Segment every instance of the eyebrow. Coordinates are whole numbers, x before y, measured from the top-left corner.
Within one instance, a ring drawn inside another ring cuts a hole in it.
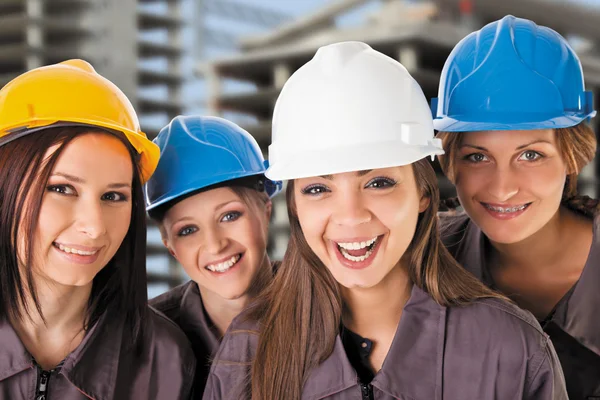
[[[366,169],[368,170],[364,170],[356,171],[356,175],[359,177],[365,176],[366,175],[372,171],[372,169]],[[330,175],[322,175],[319,177],[329,180],[333,180],[333,175],[329,174]]]
[[[76,176],[65,173],[60,172],[56,172],[51,176],[59,176],[64,178],[72,182],[80,184],[85,184],[86,182],[84,179]],[[108,185],[108,188],[115,189],[127,188],[131,188],[132,185],[129,183],[113,183]]]
[[[235,199],[231,200],[229,200],[219,204],[215,207],[215,211],[219,210],[230,204],[230,203],[237,202],[244,204],[244,202],[240,199],[241,200]]]
[[[244,204],[245,204],[242,200],[234,199],[233,200],[229,200],[219,204],[214,208],[214,211],[217,211],[223,208],[229,204],[234,202],[238,202]],[[173,226],[178,223],[188,220],[193,221],[194,219],[192,216],[188,215],[184,215],[176,220],[170,225]]]
[[[542,139],[538,139],[531,142],[518,146],[515,150],[521,150],[531,145],[538,143],[544,143],[552,145],[552,143],[546,140]],[[488,151],[488,149],[484,147],[474,145],[466,143],[467,144],[462,144],[458,147],[460,148],[469,147],[475,149],[484,151]]]

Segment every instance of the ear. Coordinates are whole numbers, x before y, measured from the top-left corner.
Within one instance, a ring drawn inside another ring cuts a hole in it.
[[[267,223],[271,220],[272,212],[272,201],[270,200],[268,200],[266,204],[265,202],[265,210]]]
[[[177,259],[177,257],[172,248],[170,247],[169,242],[166,238],[163,237],[162,240],[163,244],[167,249],[168,250],[170,255]]]
[[[426,211],[430,204],[431,200],[429,196],[422,196],[419,203],[419,213]]]

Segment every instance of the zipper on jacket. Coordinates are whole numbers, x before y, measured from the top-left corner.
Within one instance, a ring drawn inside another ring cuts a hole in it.
[[[43,370],[41,368],[37,368],[40,373],[36,390],[36,395],[35,400],[46,400],[48,392],[48,383],[50,378],[51,372]]]
[[[373,388],[371,384],[364,384],[362,383],[360,384],[362,396],[362,400],[373,400]]]

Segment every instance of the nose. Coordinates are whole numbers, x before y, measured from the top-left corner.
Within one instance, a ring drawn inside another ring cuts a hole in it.
[[[208,253],[216,255],[222,252],[226,248],[228,244],[228,240],[226,236],[217,228],[209,228],[204,231],[204,248]]]
[[[490,195],[498,202],[504,202],[516,195],[519,191],[519,183],[515,172],[510,168],[497,168],[488,183],[487,190]]]
[[[81,204],[77,211],[76,224],[76,230],[92,239],[96,239],[106,234],[106,228],[105,217],[102,205],[100,201],[89,201]]]
[[[356,192],[346,192],[344,193],[340,193],[335,204],[335,211],[332,217],[332,221],[338,225],[351,227],[366,223],[371,220],[371,213],[366,206],[365,202],[360,193]]]

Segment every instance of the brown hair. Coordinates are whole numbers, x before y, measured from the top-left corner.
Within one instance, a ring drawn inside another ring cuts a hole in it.
[[[311,249],[304,237],[297,214],[294,199],[294,181],[289,181],[286,194],[291,231],[291,238],[282,263],[272,283],[258,298],[248,311],[247,318],[260,322],[261,328],[249,386],[247,390],[253,399],[268,400],[284,399],[299,400],[309,371],[330,356],[340,327],[343,303],[338,284],[329,271]],[[416,232],[408,248],[410,277],[414,284],[428,293],[439,304],[449,306],[462,305],[477,299],[489,297],[505,298],[487,288],[472,275],[465,271],[452,257],[441,243],[438,232],[437,209],[439,194],[435,173],[427,160],[423,159],[413,164],[413,171],[422,196],[429,197],[431,201],[428,209],[419,215]]]
[[[93,127],[54,127],[18,138],[0,146],[0,169],[3,173],[0,178],[0,318],[21,319],[31,315],[32,310],[28,309],[28,297],[32,300],[38,313],[43,318],[41,307],[38,299],[30,263],[33,258],[34,244],[31,239],[35,237],[41,205],[48,180],[57,161],[64,149],[78,136],[91,133],[101,133],[117,137],[128,148],[134,168],[132,183],[132,211],[130,227],[121,245],[112,259],[94,278],[85,325],[86,331],[106,312],[125,317],[125,330],[131,333],[131,345],[138,344],[143,331],[142,322],[146,312],[147,299],[146,276],[146,223],[142,187],[138,166],[140,157],[122,134],[103,130]],[[19,258],[17,242],[21,239],[24,244],[24,254]],[[54,145],[59,145],[56,151],[44,160],[45,152]],[[27,266],[24,277],[21,272],[20,262]]]
[[[597,142],[596,136],[589,124],[583,122],[572,127],[555,129],[555,135],[559,151],[567,167],[568,174],[563,194],[564,199],[568,199],[577,195],[577,177],[580,172],[594,157],[596,152]],[[439,156],[439,160],[441,168],[450,181],[454,182],[456,167],[455,162],[462,135],[456,132],[438,132],[437,137],[441,139],[446,154]]]

